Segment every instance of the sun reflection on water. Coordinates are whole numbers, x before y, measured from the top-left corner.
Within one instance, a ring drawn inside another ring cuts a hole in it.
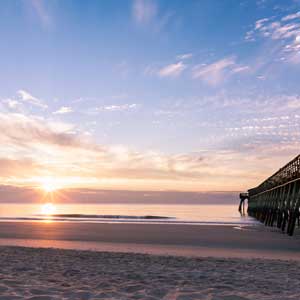
[[[42,205],[41,208],[41,212],[43,215],[50,216],[54,214],[56,210],[56,208],[54,204],[52,203],[46,203]]]

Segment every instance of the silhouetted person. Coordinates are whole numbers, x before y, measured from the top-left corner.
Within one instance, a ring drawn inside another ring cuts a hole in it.
[[[240,193],[240,200],[239,209],[238,209],[241,215],[244,216],[245,214],[245,200],[248,200],[249,196],[249,194],[247,193]]]

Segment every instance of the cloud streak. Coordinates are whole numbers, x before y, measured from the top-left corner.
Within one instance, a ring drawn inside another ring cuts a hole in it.
[[[133,17],[136,22],[142,24],[148,23],[156,17],[157,13],[157,7],[155,3],[151,0],[134,0],[132,10]]]
[[[193,69],[192,75],[194,79],[199,79],[201,80],[209,85],[215,86],[226,80],[228,78],[233,74],[245,72],[251,69],[247,66],[237,64],[234,57],[227,57],[220,60],[214,62],[210,64],[204,64],[196,66]]]
[[[47,2],[44,0],[29,0],[24,2],[26,2],[26,4],[29,4],[41,22],[44,27],[48,28],[52,26],[53,24],[53,20],[48,11],[47,10],[46,6]]]
[[[43,109],[47,109],[48,107],[44,102],[37,98],[33,96],[27,91],[23,90],[19,90],[17,93],[21,101],[26,102],[32,105],[39,107]]]
[[[125,111],[136,110],[138,108],[138,104],[134,103],[130,103],[132,104],[124,104],[118,105],[118,104],[102,106],[97,108],[97,111],[118,112],[116,111],[122,112],[120,111]]]
[[[73,111],[73,109],[71,107],[63,106],[61,107],[56,111],[52,113],[55,114],[65,114],[72,113]]]
[[[158,72],[159,77],[177,77],[186,69],[186,65],[182,62],[180,60],[180,62],[168,65],[160,69]]]
[[[193,54],[191,53],[187,53],[183,54],[179,55],[178,54],[177,59],[181,60],[185,60],[189,59],[193,57]]]

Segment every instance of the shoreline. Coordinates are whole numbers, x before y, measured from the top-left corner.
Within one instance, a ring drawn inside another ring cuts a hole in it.
[[[51,223],[58,222],[63,223],[100,224],[142,224],[175,225],[186,225],[209,226],[207,225],[216,226],[239,226],[243,227],[248,226],[256,226],[261,224],[257,221],[235,222],[209,221],[196,221],[176,220],[164,221],[152,219],[151,221],[146,219],[145,220],[139,219],[141,220],[123,220],[118,218],[109,220],[106,219],[102,220],[92,220],[88,219],[82,220],[64,219],[44,218],[28,218],[24,217],[16,218],[4,217],[0,217],[0,224],[4,222],[5,223],[11,223],[26,222],[30,223],[37,222],[47,222]]]

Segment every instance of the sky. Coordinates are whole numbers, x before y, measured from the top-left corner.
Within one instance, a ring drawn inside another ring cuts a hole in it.
[[[300,0],[277,1],[269,0],[214,1],[210,0],[166,1],[151,0],[113,1],[3,0],[0,4],[0,54],[0,183],[3,191],[21,187],[32,188],[50,185],[61,188],[140,191],[220,192],[241,191],[254,187],[299,153],[300,116]]]

